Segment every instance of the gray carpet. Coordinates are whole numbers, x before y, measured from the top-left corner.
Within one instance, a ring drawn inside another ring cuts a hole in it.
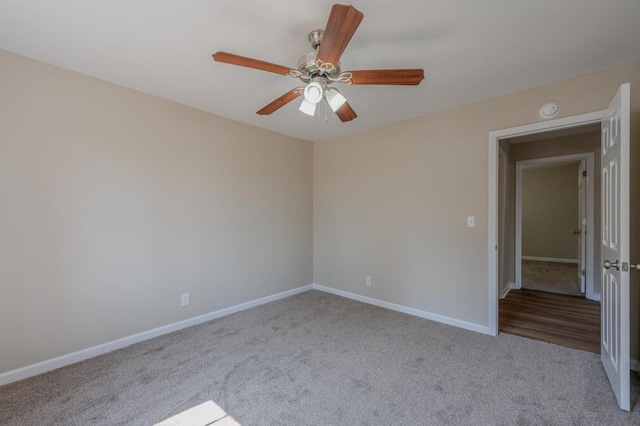
[[[632,373],[633,412],[619,411],[597,355],[509,335],[486,336],[315,291],[311,291],[135,345],[61,369],[0,388],[0,425],[151,425],[211,400],[242,425],[640,425],[640,410],[635,404],[640,388],[637,375]]]
[[[567,263],[536,261],[522,260],[522,288],[527,289],[568,295],[583,296],[580,290],[580,282],[578,276],[578,265],[574,263]]]

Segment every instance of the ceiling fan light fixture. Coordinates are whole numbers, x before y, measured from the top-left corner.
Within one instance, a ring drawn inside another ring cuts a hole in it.
[[[340,61],[342,55],[364,17],[363,13],[350,5],[333,4],[325,29],[312,30],[308,37],[313,50],[301,56],[295,69],[257,59],[220,51],[213,54],[213,59],[218,62],[260,70],[298,79],[305,85],[289,91],[256,112],[260,115],[269,115],[300,96],[305,98],[298,109],[308,115],[313,116],[319,103],[325,100],[333,111],[343,123],[354,119],[358,116],[340,92],[326,86],[336,83],[347,85],[418,85],[424,78],[424,69],[370,69],[342,72]]]
[[[299,108],[300,111],[310,116],[314,116],[317,104],[318,103],[313,103],[309,102],[305,99],[304,98]]]
[[[306,102],[313,104],[317,104],[322,100],[324,93],[324,89],[322,84],[317,81],[313,81],[306,86],[304,90],[304,98]]]
[[[334,88],[330,88],[326,93],[326,98],[329,105],[333,112],[335,112],[342,107],[346,103],[346,99],[338,90]]]

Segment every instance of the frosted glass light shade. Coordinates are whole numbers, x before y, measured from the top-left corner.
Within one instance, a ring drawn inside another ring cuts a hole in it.
[[[336,88],[332,88],[327,91],[326,96],[327,101],[329,105],[333,112],[335,112],[346,103],[346,99]]]
[[[305,100],[309,103],[316,104],[322,100],[323,96],[323,89],[322,85],[318,82],[312,82],[305,87],[304,92],[304,96]]]
[[[309,102],[305,99],[304,98],[299,108],[300,111],[310,116],[314,116],[317,104],[318,103],[313,103]]]

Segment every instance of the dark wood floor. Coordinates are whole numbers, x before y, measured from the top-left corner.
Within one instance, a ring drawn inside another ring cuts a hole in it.
[[[499,331],[520,336],[596,353],[600,353],[600,303],[580,297],[562,295],[530,290],[511,290],[505,298],[499,301]]]

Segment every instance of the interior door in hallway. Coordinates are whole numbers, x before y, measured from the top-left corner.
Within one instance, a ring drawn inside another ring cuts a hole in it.
[[[630,83],[621,85],[602,120],[602,243],[602,260],[601,347],[601,359],[620,407],[625,410],[630,410],[630,324],[629,263],[629,162],[630,130]]]
[[[587,220],[587,179],[589,178],[587,175],[587,162],[584,158],[580,163],[578,171],[578,226],[577,230],[578,244],[578,271],[577,271],[580,284],[580,292],[584,294],[586,290],[586,242]]]

